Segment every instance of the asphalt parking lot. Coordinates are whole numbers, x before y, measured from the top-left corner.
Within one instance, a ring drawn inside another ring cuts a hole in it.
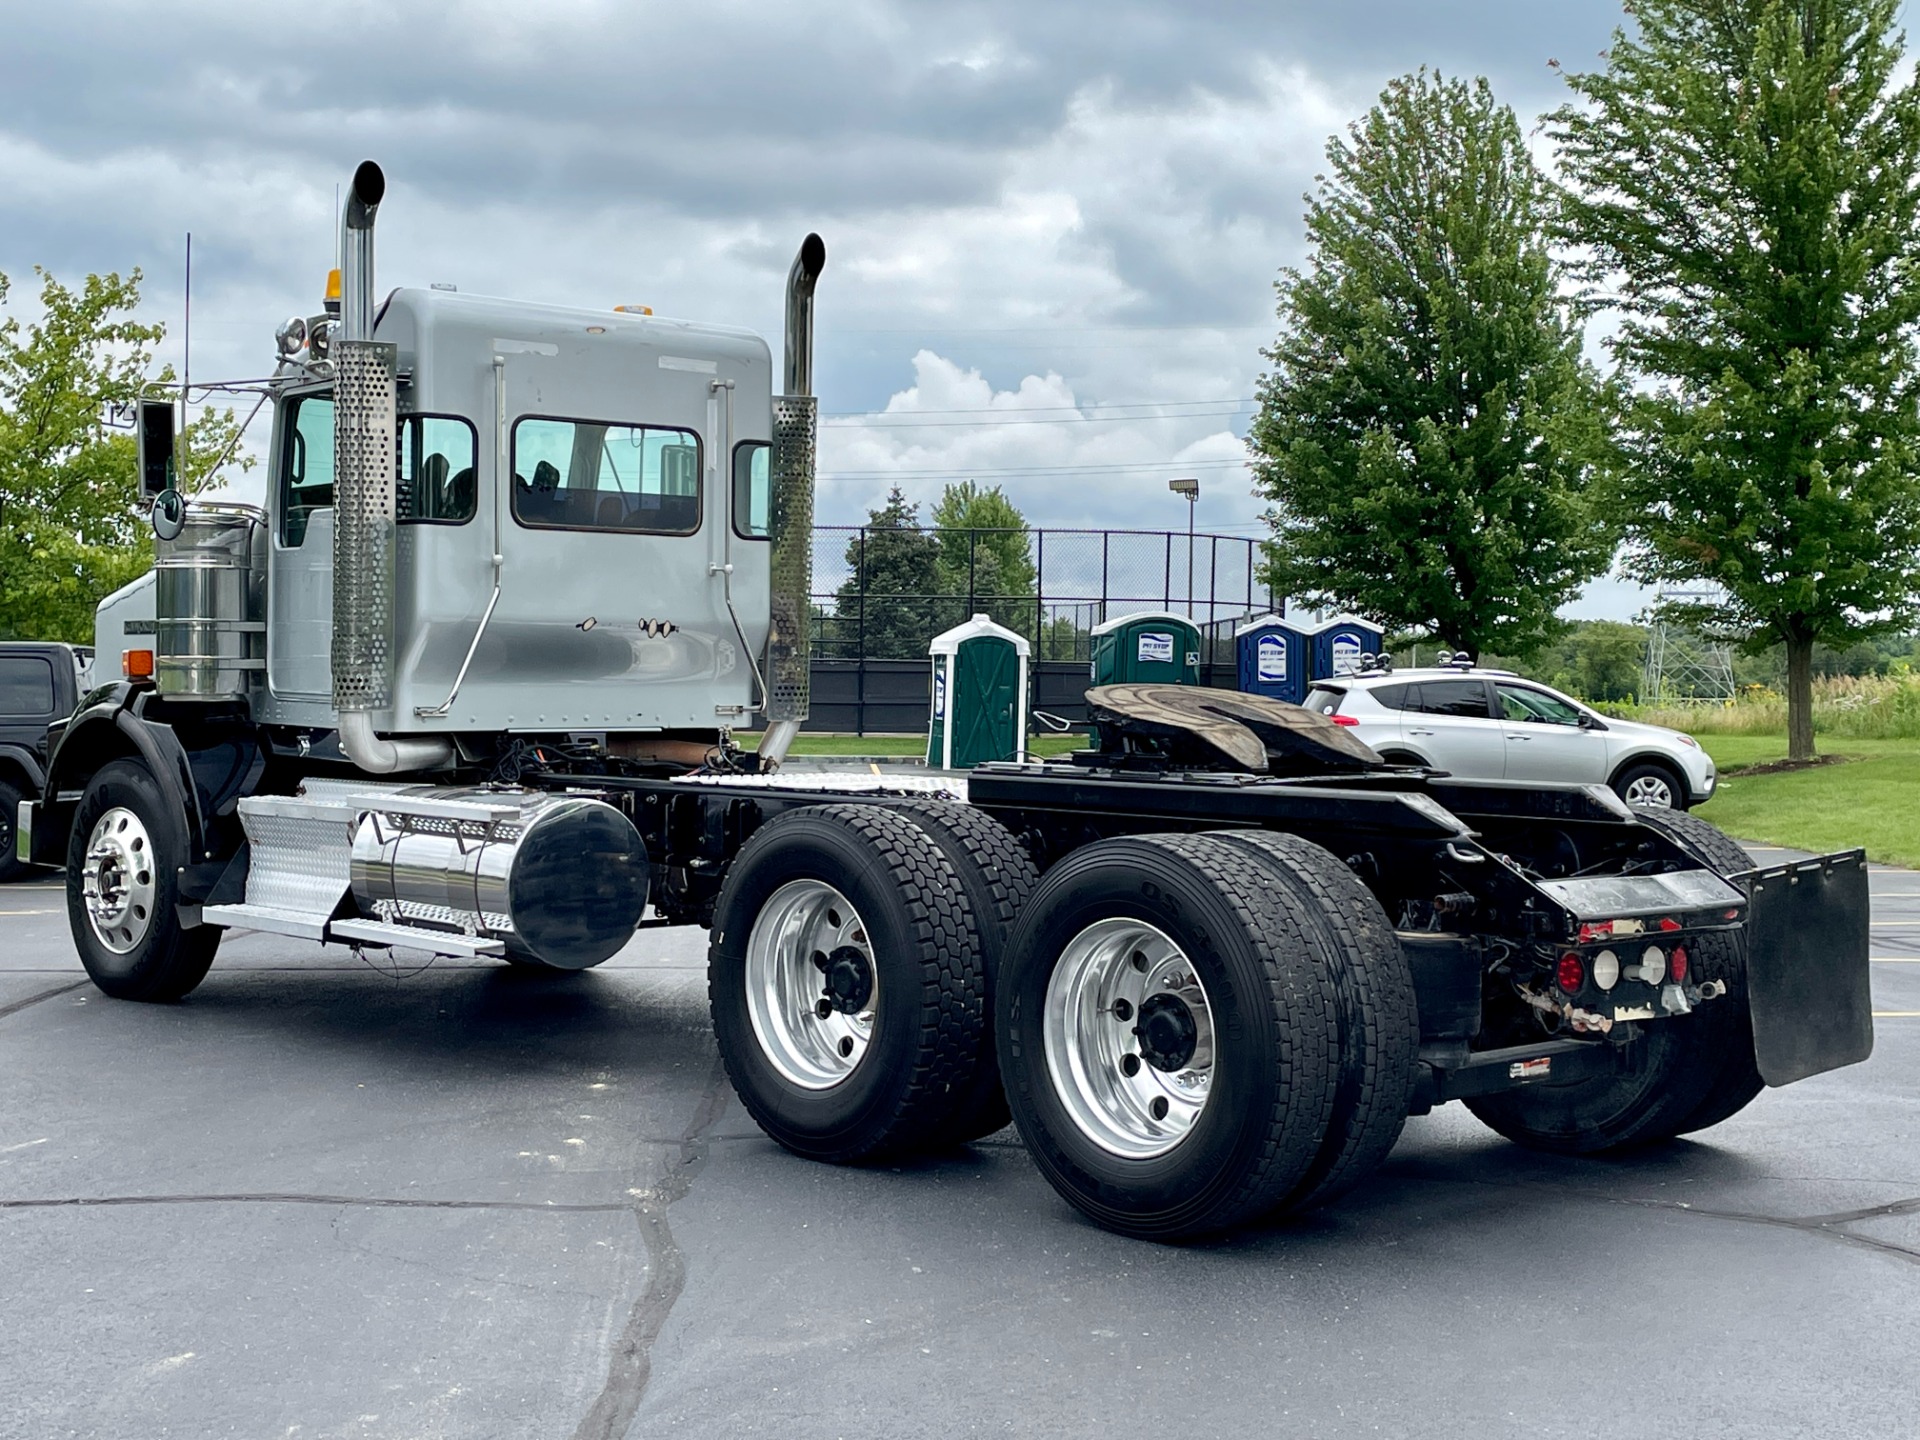
[[[1381,1176],[1329,1213],[1193,1248],[1155,1247],[1104,1235],[1056,1200],[1011,1134],[911,1168],[841,1171],[794,1160],[763,1139],[730,1097],[707,1026],[701,933],[651,930],[608,966],[571,978],[447,961],[402,977],[338,952],[266,935],[230,935],[206,984],[177,1007],[119,1004],[92,991],[75,961],[57,882],[0,886],[0,1436],[485,1437],[1066,1435],[1914,1436],[1920,1375],[1920,873],[1873,873],[1877,1048],[1870,1062],[1774,1093],[1698,1139],[1619,1159],[1545,1160],[1501,1142],[1455,1105],[1414,1121]]]

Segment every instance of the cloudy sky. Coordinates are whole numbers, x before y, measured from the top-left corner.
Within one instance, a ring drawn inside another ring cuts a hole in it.
[[[796,3],[336,3],[323,5],[11,3],[0,58],[0,267],[25,291],[36,262],[71,280],[91,270],[143,268],[148,315],[170,324],[164,356],[178,361],[182,236],[194,233],[193,371],[198,376],[263,374],[279,318],[313,309],[332,254],[334,192],[361,157],[379,158],[390,180],[380,224],[380,279],[584,305],[648,303],[659,313],[754,327],[778,343],[781,283],[800,236],[819,229],[831,255],[819,296],[818,387],[828,415],[821,519],[855,521],[896,482],[924,502],[955,477],[1001,484],[1037,525],[1169,528],[1187,520],[1168,478],[1201,477],[1200,529],[1257,533],[1240,442],[1271,330],[1274,273],[1302,258],[1301,208],[1328,135],[1366,108],[1388,78],[1423,64],[1487,77],[1527,121],[1561,99],[1549,61],[1592,67],[1622,15],[1617,0],[1283,0],[1210,4],[1101,0]],[[1576,613],[1626,615],[1639,603],[1625,587],[1602,581]]]

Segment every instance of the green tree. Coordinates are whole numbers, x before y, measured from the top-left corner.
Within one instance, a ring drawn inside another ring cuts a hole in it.
[[[1034,636],[1037,579],[1029,530],[1025,517],[997,486],[983,489],[968,481],[947,486],[931,515],[938,543],[937,572],[941,594],[960,598],[945,608],[946,624],[961,624],[974,613],[986,613],[996,622],[1030,639]]]
[[[1314,255],[1306,272],[1286,271],[1277,285],[1281,326],[1250,438],[1257,486],[1272,501],[1268,577],[1276,590],[1317,607],[1343,607],[1470,652],[1530,653],[1559,628],[1555,612],[1610,562],[1613,541],[1591,497],[1597,460],[1607,454],[1596,378],[1580,358],[1580,332],[1560,296],[1561,272],[1549,254],[1547,231],[1555,212],[1553,191],[1530,157],[1517,121],[1482,79],[1467,83],[1424,71],[1395,80],[1365,117],[1328,143],[1328,166],[1305,216]]]
[[[1567,77],[1581,101],[1549,117],[1569,181],[1568,234],[1588,247],[1587,302],[1618,319],[1610,345],[1622,376],[1636,384],[1623,410],[1621,508],[1631,544],[1627,569],[1641,580],[1704,580],[1724,589],[1725,603],[1700,607],[1691,622],[1786,650],[1790,756],[1813,756],[1811,676],[1816,641],[1836,646],[1911,624],[1920,577],[1920,484],[1915,481],[1917,414],[1916,320],[1920,320],[1920,89],[1899,79],[1904,38],[1894,30],[1897,0],[1638,0],[1635,35],[1617,34],[1604,72]]]
[[[95,606],[104,595],[142,574],[152,563],[151,529],[134,508],[137,491],[134,441],[102,427],[105,406],[134,400],[164,327],[135,322],[140,273],[90,275],[79,289],[70,289],[41,269],[40,317],[26,325],[11,315],[0,321],[0,637],[91,641]],[[205,414],[187,428],[186,489],[197,488],[237,437],[231,411]],[[8,299],[9,281],[0,274],[0,307]]]
[[[903,658],[925,656],[930,639],[938,632],[938,543],[920,525],[917,505],[907,501],[901,489],[895,485],[883,507],[870,511],[865,531],[848,542],[845,557],[849,575],[837,592],[833,631],[837,652],[844,657]]]

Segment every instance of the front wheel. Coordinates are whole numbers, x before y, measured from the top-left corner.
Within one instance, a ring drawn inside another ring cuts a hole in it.
[[[210,968],[222,931],[213,926],[183,927],[178,917],[177,871],[187,858],[183,819],[169,806],[161,789],[143,763],[120,759],[101,768],[91,780],[76,811],[67,856],[67,892],[70,926],[80,958],[95,986],[113,998],[143,1001],[175,1001],[195,989]]]
[[[1685,811],[1689,804],[1686,789],[1673,772],[1663,765],[1647,763],[1630,766],[1615,778],[1612,789],[1630,806],[1642,809]]]

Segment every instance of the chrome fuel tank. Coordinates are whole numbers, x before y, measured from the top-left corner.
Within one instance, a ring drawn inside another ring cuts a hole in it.
[[[351,888],[362,913],[381,921],[442,926],[502,940],[511,950],[558,969],[584,969],[609,958],[630,940],[647,903],[651,870],[642,840],[629,819],[605,802],[584,796],[538,792],[408,787],[363,815],[355,828],[351,856]]]
[[[263,513],[251,506],[189,501],[179,535],[155,542],[155,638],[157,686],[166,695],[207,699],[242,699],[265,667],[265,530]]]

